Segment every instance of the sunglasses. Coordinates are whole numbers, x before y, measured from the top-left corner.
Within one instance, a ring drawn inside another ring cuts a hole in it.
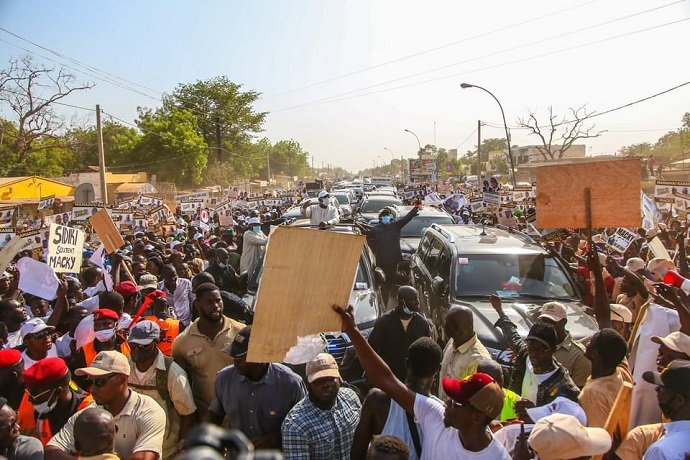
[[[89,379],[90,386],[94,386],[98,388],[100,388],[104,386],[107,382],[118,374],[112,374],[110,375],[95,379]]]
[[[50,335],[52,331],[50,329],[46,329],[37,333],[31,334],[31,338],[33,338],[39,340],[43,340],[49,336],[51,336]]]

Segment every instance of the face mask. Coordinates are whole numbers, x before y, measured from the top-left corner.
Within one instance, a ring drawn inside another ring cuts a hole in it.
[[[390,215],[385,215],[380,218],[381,223],[382,223],[385,225],[387,225],[391,223],[393,219],[394,218]]]
[[[57,397],[51,404],[50,400],[51,401],[55,395],[58,389],[56,388],[51,394],[51,396],[45,402],[38,404],[33,405],[35,411],[40,415],[45,415],[49,413],[56,407],[58,401]]]
[[[95,338],[100,342],[107,342],[111,340],[114,336],[116,331],[114,327],[113,329],[110,329],[95,331]]]
[[[224,263],[222,263],[218,262],[217,264],[219,268],[224,269],[226,268],[226,264]]]
[[[257,233],[261,231],[261,226],[253,226],[252,228],[253,232]]]
[[[403,301],[401,304],[403,308],[403,313],[406,315],[413,315],[414,313],[414,311],[410,310],[407,306],[405,302]]]
[[[321,205],[325,207],[328,207],[329,203],[328,204],[328,200],[319,200]]]
[[[130,354],[133,362],[138,363],[144,362],[152,358],[156,350],[155,348],[149,349],[141,349],[136,347],[132,347]]]

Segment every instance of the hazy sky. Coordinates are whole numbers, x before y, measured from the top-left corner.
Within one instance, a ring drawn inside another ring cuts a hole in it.
[[[135,119],[137,106],[157,107],[162,92],[170,92],[177,84],[221,75],[263,94],[256,109],[269,112],[264,133],[271,141],[294,138],[315,158],[315,165],[329,163],[356,170],[391,161],[390,148],[398,158],[415,156],[417,140],[403,129],[414,131],[423,143],[465,151],[475,146],[477,120],[501,123],[500,111],[490,96],[476,89],[460,90],[460,82],[471,82],[491,90],[502,101],[509,126],[531,109],[543,114],[550,104],[558,115],[567,115],[568,108],[586,104],[591,111],[604,111],[690,81],[690,62],[685,52],[690,23],[690,0],[466,1],[337,0],[171,1],[74,1],[0,0],[0,26],[61,54],[144,87],[122,83],[148,96],[94,78],[72,63],[0,31],[0,58],[4,65],[10,57],[25,53],[13,44],[74,67],[80,79],[96,82],[96,88],[68,98],[65,102],[90,108],[99,102],[105,111],[130,122]],[[589,154],[613,153],[623,145],[655,140],[665,132],[679,127],[682,114],[690,110],[690,85],[648,101],[595,119],[598,127],[609,131],[599,138],[586,141]],[[538,140],[520,129],[511,130],[513,144],[532,145]],[[64,108],[66,116],[92,122],[93,113]],[[503,137],[503,129],[484,127],[483,137]]]

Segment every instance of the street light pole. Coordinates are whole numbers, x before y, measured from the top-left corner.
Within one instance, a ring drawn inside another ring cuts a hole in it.
[[[407,129],[403,130],[413,135],[416,139],[418,143],[419,150],[418,151],[418,155],[421,160],[422,154],[422,152],[421,143],[418,136],[413,132]]]
[[[391,161],[391,172],[393,176],[393,180],[395,180],[395,174],[393,162],[394,162],[395,156],[393,152],[393,151],[386,147],[384,147],[384,150],[387,150],[391,155],[392,160]],[[402,178],[402,173],[401,176]]]
[[[507,125],[504,111],[502,105],[496,96],[491,92],[483,87],[467,83],[461,83],[461,89],[476,88],[482,90],[490,95],[497,103],[501,111],[505,130],[508,149],[507,153],[512,175],[512,183],[514,187],[516,183],[515,171],[512,153],[511,150],[511,145],[510,134]]]

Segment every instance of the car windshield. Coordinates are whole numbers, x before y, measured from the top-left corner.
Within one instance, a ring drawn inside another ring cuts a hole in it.
[[[428,227],[433,223],[444,225],[455,223],[451,217],[439,215],[441,216],[416,216],[407,224],[401,229],[401,237],[406,238],[421,237]]]
[[[486,296],[497,294],[502,297],[519,297],[542,298],[569,300],[577,300],[575,289],[562,269],[553,258],[542,254],[482,254],[478,255],[463,255],[458,257],[455,272],[455,297],[474,296]]]
[[[367,200],[362,206],[360,210],[363,213],[377,213],[381,211],[384,207],[389,206],[396,205],[400,206],[402,203],[398,200]]]
[[[332,194],[333,197],[335,197],[340,205],[348,205],[350,204],[347,195],[343,194]]]

